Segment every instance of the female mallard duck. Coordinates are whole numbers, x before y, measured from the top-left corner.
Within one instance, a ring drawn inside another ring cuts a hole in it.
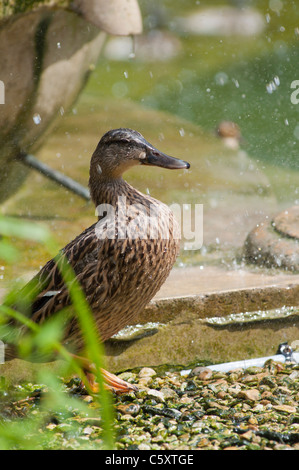
[[[170,210],[167,206],[149,196],[145,196],[123,180],[122,174],[131,167],[139,164],[156,166],[171,169],[182,169],[189,168],[189,163],[169,156],[159,151],[146,141],[140,133],[130,129],[122,128],[108,131],[101,139],[91,159],[89,184],[91,197],[98,211],[98,221],[88,228],[62,249],[73,269],[91,307],[102,341],[107,340],[130,322],[154,296],[166,279],[178,255],[180,241],[176,223]],[[42,290],[32,303],[31,318],[38,324],[70,304],[69,292],[63,282],[54,259],[51,259],[39,272],[34,279],[42,284]],[[83,349],[83,342],[78,324],[74,316],[66,327],[64,342],[79,351]],[[135,388],[104,371],[104,379],[111,388],[120,393]]]

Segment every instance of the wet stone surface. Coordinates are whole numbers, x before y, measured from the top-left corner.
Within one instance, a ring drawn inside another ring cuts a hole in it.
[[[270,220],[265,221],[257,225],[249,234],[245,242],[244,249],[245,258],[248,262],[269,267],[276,267],[291,271],[299,271],[299,206],[294,206],[278,214]]]
[[[282,212],[275,217],[274,216],[273,224],[276,230],[286,236],[299,240],[299,206],[295,206]]]
[[[259,450],[299,449],[299,364],[286,364],[270,361],[263,368],[251,367],[246,370],[237,369],[227,373],[216,372],[202,367],[196,367],[188,377],[182,376],[179,370],[146,368],[122,373],[120,377],[139,386],[139,390],[136,394],[130,393],[114,398],[116,450],[163,450],[182,449],[199,450],[204,449]],[[101,416],[85,417],[78,412],[66,417],[62,414],[53,418],[48,411],[40,410],[44,398],[37,392],[44,386],[28,384],[23,387],[27,394],[27,399],[12,404],[8,399],[1,412],[1,420],[11,421],[20,416],[29,418],[39,411],[43,412],[42,426],[37,431],[45,438],[50,436],[50,448],[57,449],[101,448],[102,442]],[[72,380],[64,385],[66,394],[73,394],[88,405],[93,411],[97,409],[93,396],[87,394],[86,389],[79,389]],[[16,389],[11,389],[8,394],[13,394]],[[46,398],[47,391],[43,391]]]

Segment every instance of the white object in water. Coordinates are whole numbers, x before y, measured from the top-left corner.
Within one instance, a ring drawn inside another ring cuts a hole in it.
[[[271,360],[281,362],[283,363],[286,362],[284,354],[278,354],[272,356],[257,358],[250,359],[230,362],[218,364],[207,366],[207,368],[215,371],[228,372],[237,369],[241,368],[245,369],[254,366],[259,367],[263,367],[266,361]],[[292,357],[293,361],[299,362],[299,353],[293,352]],[[188,376],[193,369],[188,370],[182,370],[181,373],[182,376]]]

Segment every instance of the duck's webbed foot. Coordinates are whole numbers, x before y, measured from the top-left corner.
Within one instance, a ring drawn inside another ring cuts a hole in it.
[[[125,381],[113,374],[101,368],[105,388],[117,394],[127,393],[133,391],[135,392],[138,391],[138,387]],[[99,390],[99,386],[97,382],[96,383],[95,366],[89,360],[85,358],[80,356],[72,355],[80,364],[84,373],[86,377],[90,388],[93,393],[97,393]]]

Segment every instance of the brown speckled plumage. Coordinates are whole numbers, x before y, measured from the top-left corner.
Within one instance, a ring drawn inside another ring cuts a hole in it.
[[[96,207],[107,204],[114,208],[117,219],[127,223],[134,221],[135,226],[126,238],[119,238],[119,226],[115,225],[115,239],[97,237],[102,223],[105,229],[110,227],[111,223],[105,224],[107,212],[98,217],[98,221],[83,232],[63,248],[62,252],[71,264],[84,291],[88,302],[93,312],[101,337],[105,341],[127,325],[130,321],[155,295],[169,274],[178,254],[180,241],[177,235],[177,224],[170,209],[159,201],[138,191],[122,179],[122,173],[134,165],[141,164],[152,165],[175,169],[188,168],[189,164],[180,160],[174,159],[160,152],[148,143],[138,132],[128,129],[117,129],[106,133],[100,141],[91,159],[89,186],[92,199]],[[32,306],[32,320],[39,323],[70,304],[70,298],[54,260],[50,260],[34,278],[42,283],[43,289],[35,300]],[[79,328],[74,316],[66,327],[64,343],[75,345],[75,350],[80,350],[83,346]],[[143,228],[145,219],[153,208],[159,211],[158,224],[154,226],[155,238],[151,238],[152,232],[146,231],[147,238],[138,238],[138,228]],[[131,210],[131,205],[137,205],[137,213]],[[167,226],[169,223],[169,236],[165,237]],[[136,215],[139,215],[140,222],[136,224]],[[120,198],[126,204],[119,205]]]

